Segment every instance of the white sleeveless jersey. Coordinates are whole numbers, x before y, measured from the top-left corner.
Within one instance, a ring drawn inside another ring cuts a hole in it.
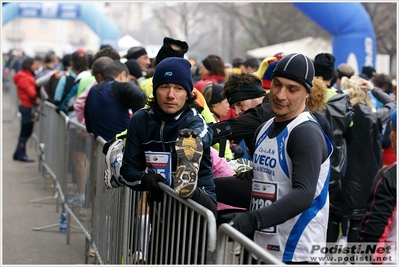
[[[318,182],[312,206],[300,214],[279,225],[255,231],[254,242],[261,246],[273,255],[284,262],[295,261],[293,262],[310,261],[310,257],[316,256],[324,256],[324,254],[309,254],[313,245],[325,244],[326,240],[327,229],[329,213],[329,199],[328,194],[330,162],[329,157],[321,164]],[[256,210],[271,204],[286,195],[292,191],[292,163],[287,152],[287,147],[288,139],[292,130],[298,125],[306,121],[311,121],[317,123],[309,112],[304,112],[292,121],[274,138],[269,139],[267,136],[271,125],[274,119],[269,120],[262,128],[256,140],[253,162],[253,166],[254,180],[252,186],[251,210]],[[329,151],[329,155],[331,155],[332,147],[328,138],[324,135]]]

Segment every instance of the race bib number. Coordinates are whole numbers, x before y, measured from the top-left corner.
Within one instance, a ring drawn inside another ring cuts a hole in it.
[[[147,151],[145,152],[146,162],[147,172],[150,173],[156,173],[162,175],[166,180],[170,187],[171,185],[171,154],[168,152],[155,152]]]
[[[265,182],[253,181],[252,188],[252,193],[251,210],[257,210],[272,204],[273,203],[277,200],[277,193],[278,185],[277,183]],[[265,233],[273,234],[277,234],[277,226],[273,226],[263,229],[258,230]]]

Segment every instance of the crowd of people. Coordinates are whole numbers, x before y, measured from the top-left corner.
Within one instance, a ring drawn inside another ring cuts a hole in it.
[[[34,161],[26,155],[25,145],[33,130],[40,98],[57,106],[57,112],[64,112],[70,119],[85,125],[88,132],[105,139],[104,153],[107,166],[104,176],[106,188],[110,189],[125,186],[137,191],[147,191],[150,202],[165,199],[159,183],[165,183],[172,187],[180,197],[192,199],[213,212],[219,224],[228,223],[287,264],[314,263],[309,257],[312,244],[344,242],[392,242],[396,240],[396,95],[396,81],[388,75],[378,72],[371,66],[364,66],[359,74],[347,63],[336,62],[333,53],[320,53],[313,59],[301,53],[286,54],[277,53],[262,60],[237,56],[229,65],[217,54],[208,54],[201,62],[185,59],[190,46],[184,41],[166,37],[156,57],[150,59],[144,47],[132,47],[122,58],[112,46],[104,45],[93,56],[82,48],[59,59],[52,50],[42,56],[15,59],[12,53],[3,59],[3,71],[12,72],[20,101],[21,127],[13,159],[25,162]],[[166,157],[171,166],[167,174],[148,162],[149,156]]]

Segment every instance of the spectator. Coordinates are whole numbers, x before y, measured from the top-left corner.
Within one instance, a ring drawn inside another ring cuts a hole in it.
[[[232,61],[232,73],[241,73],[244,69],[245,71],[245,64],[246,58],[244,56],[238,55],[234,57]]]
[[[90,85],[79,95],[74,104],[74,110],[75,110],[78,122],[83,125],[86,126],[84,114],[84,110],[86,102],[87,96],[91,88],[97,84],[103,81],[105,74],[105,69],[110,63],[114,61],[113,59],[107,56],[97,58],[93,63],[92,68],[92,73],[95,78],[95,82],[94,82]]]
[[[396,101],[378,88],[375,88],[370,81],[365,80],[358,76],[352,76],[351,79],[343,77],[341,83],[342,89],[347,91],[354,111],[353,120],[353,125],[351,131],[351,142],[348,146],[348,165],[345,176],[342,180],[342,190],[334,202],[334,209],[330,211],[330,216],[328,229],[328,233],[330,240],[336,240],[338,236],[338,223],[344,215],[349,218],[348,242],[357,242],[359,233],[359,229],[361,221],[366,213],[366,199],[364,196],[369,194],[373,180],[377,172],[381,167],[381,159],[382,155],[381,148],[381,123],[385,123],[389,120],[391,112],[396,108]],[[375,112],[372,108],[371,101],[366,91],[371,90],[374,95],[384,103],[384,107],[379,109]]]
[[[117,61],[114,61],[107,65],[104,71],[104,80],[100,83],[91,88],[87,97],[84,112],[87,131],[94,134],[95,137],[100,136],[106,140],[112,139],[116,134],[121,132],[127,128],[131,117],[130,112],[134,113],[144,106],[145,98],[144,94],[140,88],[129,82],[129,72],[125,64]]]
[[[228,102],[226,98],[222,95],[223,89],[222,85],[209,82],[204,86],[202,95],[206,101],[206,103],[212,113],[214,117],[216,122],[219,122],[221,117],[225,116],[228,112],[230,107]],[[225,140],[225,146],[221,146],[216,148],[218,151],[221,150],[219,156],[224,157],[227,159],[233,159],[232,152],[230,148],[230,142],[227,140]]]
[[[373,77],[376,73],[376,71],[374,67],[370,66],[363,66],[362,69],[361,74],[365,75],[361,78],[363,78],[367,80],[369,80],[373,78]]]
[[[397,238],[397,222],[396,218],[397,210],[397,163],[395,162],[387,166],[386,166],[379,170],[374,179],[371,191],[367,199],[367,210],[366,215],[362,221],[359,238],[359,242],[370,243],[382,246],[390,245],[390,254],[375,253],[374,255],[369,255],[369,261],[374,264],[396,264],[397,252],[396,248]],[[392,113],[390,122],[391,132],[390,136],[395,154],[396,154],[396,142],[397,138],[396,134],[397,116],[396,108]]]
[[[325,134],[326,134],[330,141],[333,140],[333,135],[331,127],[329,122],[325,116],[324,112],[325,110],[325,103],[324,101],[326,93],[325,85],[323,81],[320,77],[315,77],[313,81],[313,86],[308,98],[306,100],[306,106],[308,109],[316,119]]]
[[[260,63],[258,59],[257,58],[249,57],[251,58],[247,58],[245,62],[244,61],[245,71],[249,73],[253,73],[257,71],[259,69]]]
[[[306,109],[305,101],[311,91],[314,74],[314,69],[311,60],[302,54],[290,54],[279,61],[273,73],[270,91],[270,103],[275,117],[262,124],[256,134],[256,143],[253,166],[252,199],[251,211],[230,214],[226,216],[233,227],[248,236],[253,236],[255,242],[284,263],[312,263],[309,257],[312,247],[308,244],[323,244],[326,240],[326,230],[328,219],[328,191],[329,157],[332,151],[331,143],[323,133],[318,124]],[[263,188],[267,188],[266,195]]]
[[[86,101],[86,99],[90,89],[99,82],[103,81],[105,67],[111,62],[107,59],[99,62],[92,67],[92,76],[96,79],[84,87],[82,86],[86,83],[86,79],[92,80],[92,77],[83,77],[79,85],[77,94],[77,98],[74,105],[74,109],[79,123],[85,126],[84,113],[84,108]],[[117,51],[110,46],[106,46],[106,47],[102,49],[95,54],[93,58],[93,66],[95,61],[101,57],[108,57],[115,61],[119,61],[120,57]]]
[[[16,149],[13,155],[13,159],[16,160],[26,162],[33,162],[34,160],[30,158],[26,155],[26,143],[33,131],[34,123],[31,116],[33,110],[39,105],[37,99],[37,93],[35,85],[35,79],[34,72],[37,70],[39,62],[32,58],[26,58],[22,63],[22,69],[15,74],[13,78],[15,84],[17,89],[17,92],[20,103],[19,107],[19,111],[21,114],[21,125],[20,132]]]
[[[134,59],[130,59],[124,63],[127,67],[129,71],[129,79],[130,81],[135,83],[138,87],[139,86],[138,81],[138,79],[142,77],[143,75],[140,64]]]
[[[128,51],[126,56],[124,57],[128,60],[133,59],[135,59],[140,65],[143,73],[144,72],[145,73],[150,65],[150,59],[147,52],[145,48],[141,46],[134,46],[136,47],[131,47]]]
[[[253,73],[255,75],[261,79],[262,81],[262,87],[267,91],[265,92],[269,92],[270,86],[271,86],[272,74],[278,61],[283,57],[283,53],[276,53],[275,55],[270,57],[265,57],[267,58],[263,59],[258,70]]]
[[[262,81],[256,76],[252,74],[243,73],[241,74],[232,74],[226,82],[225,84],[223,93],[228,100],[230,105],[235,111],[238,117],[210,125],[214,133],[213,138],[213,143],[218,142],[222,139],[226,138],[230,140],[234,140],[241,141],[243,138],[251,156],[254,148],[254,135],[256,130],[261,124],[274,116],[271,110],[269,100],[269,96],[262,87]]]
[[[44,66],[43,66],[42,70],[35,75],[36,84],[38,87],[38,92],[40,96],[40,98],[45,99],[53,99],[54,95],[53,96],[53,92],[50,92],[49,82],[51,75],[53,75],[57,65],[59,61],[54,51],[50,51],[45,54],[43,61]]]
[[[329,185],[330,207],[330,213],[335,209],[336,202],[335,199],[340,197],[340,193],[342,188],[342,180],[345,176],[347,165],[347,144],[350,143],[350,127],[352,124],[352,109],[349,98],[349,95],[340,90],[338,90],[331,86],[334,75],[335,59],[334,55],[327,53],[319,53],[314,60],[315,76],[321,78],[324,85],[324,101],[325,115],[331,127],[332,133],[329,137],[333,145],[333,152],[330,158],[330,180]],[[344,217],[341,222],[342,234],[340,238],[340,244],[345,244],[347,239],[347,230],[348,218]],[[337,241],[337,236],[333,235],[332,236],[328,230],[327,235],[327,241],[332,243]]]
[[[205,99],[207,104],[215,118],[216,122],[220,122],[220,117],[222,117],[226,115],[229,109],[229,103],[226,98],[226,97],[222,95],[223,90],[223,86],[222,85],[209,82],[204,86],[202,94],[203,95]]]
[[[345,63],[342,63],[338,65],[336,72],[335,88],[336,88],[339,90],[341,90],[341,81],[342,77],[345,77],[350,78],[354,75],[355,71],[353,69],[349,64]]]
[[[376,87],[380,88],[384,92],[391,96],[392,96],[393,92],[392,78],[388,75],[384,74],[383,73],[379,74],[374,73],[372,78],[371,79],[367,79],[365,80],[370,80],[374,85]],[[378,108],[382,107],[384,105],[379,101],[370,93],[370,97],[372,102],[373,107]]]
[[[73,108],[73,105],[76,99],[80,80],[84,77],[92,76],[88,69],[88,62],[87,55],[82,52],[74,52],[71,56],[70,62],[71,64],[71,69],[68,76],[63,76],[58,83],[56,90],[54,99],[58,102],[56,102],[58,110],[62,110],[72,119],[76,120],[76,114]],[[62,78],[65,78],[63,83]]]
[[[224,60],[219,56],[214,54],[210,54],[203,60],[202,61],[199,67],[199,73],[201,76],[201,80],[194,84],[194,87],[201,92],[202,92],[203,87],[207,82],[211,82],[221,84],[224,82],[225,78],[225,67]]]

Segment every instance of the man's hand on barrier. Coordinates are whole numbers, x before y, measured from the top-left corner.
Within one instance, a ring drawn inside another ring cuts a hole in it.
[[[252,180],[253,178],[253,170],[249,170],[249,171],[242,172],[237,174],[236,177],[237,178],[243,180]]]
[[[148,190],[151,197],[154,201],[159,202],[163,199],[164,191],[158,186],[158,182],[161,182],[167,184],[167,182],[165,178],[159,174],[144,174],[141,180],[141,185],[142,189],[147,190]]]
[[[239,212],[226,214],[221,216],[222,218],[228,222],[231,226],[239,231],[248,237],[252,235],[255,230],[259,228],[259,224],[257,219],[254,213],[250,211],[246,211],[244,212]]]

